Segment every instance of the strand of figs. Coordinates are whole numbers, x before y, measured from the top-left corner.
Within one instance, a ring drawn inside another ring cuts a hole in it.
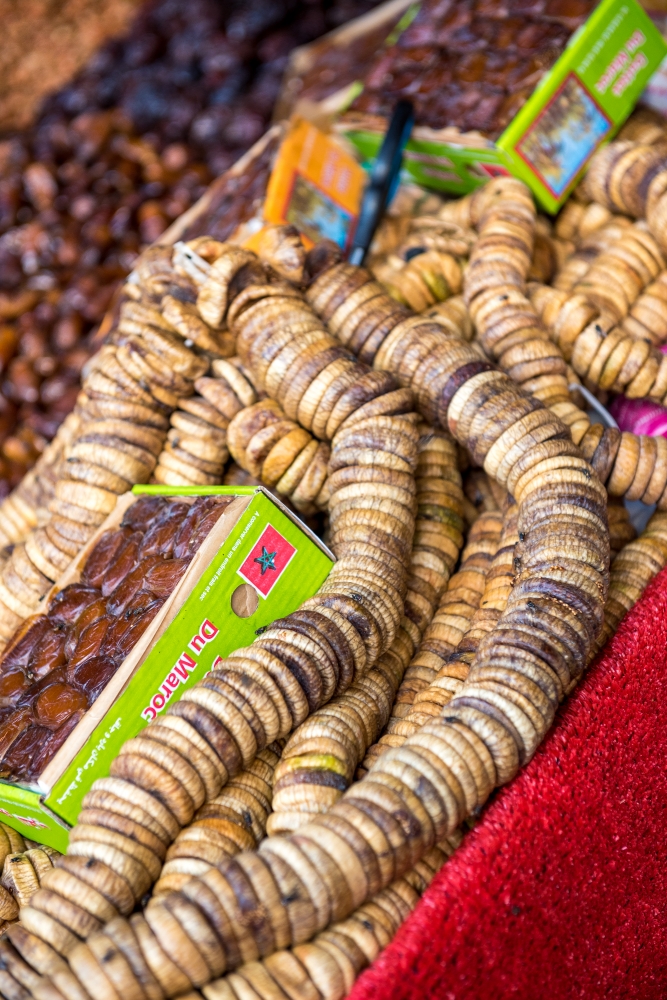
[[[398,746],[427,719],[425,713],[436,716],[464,684],[482,632],[490,631],[504,609],[511,589],[512,576],[506,581],[507,563],[512,567],[514,545],[516,538],[517,510],[515,504],[504,517],[500,512],[482,513],[470,530],[458,572],[454,575],[406,675],[411,681],[400,703],[397,698],[388,726],[378,741],[369,750],[359,774],[366,773],[377,758],[389,747]],[[486,613],[487,606],[500,601],[496,617]],[[436,707],[428,712],[433,703]]]
[[[438,614],[426,633],[417,660],[423,657],[426,661],[428,673],[426,682],[416,695],[404,717],[395,720],[375,745],[371,747],[359,773],[365,774],[376,759],[390,747],[400,746],[407,738],[431,718],[437,716],[462,686],[481,642],[492,630],[506,607],[512,588],[515,574],[514,553],[518,538],[518,507],[507,499],[500,538],[484,579],[484,589],[477,607],[465,628],[452,616],[443,616],[445,630],[437,629]],[[636,536],[625,506],[611,502],[608,509],[611,551],[616,553]],[[605,623],[612,608],[611,602],[612,584],[605,608]],[[470,536],[483,518],[491,518],[492,514],[482,514],[471,531]],[[492,668],[486,675],[493,680],[494,674]],[[610,577],[614,578],[613,565]],[[562,696],[570,692],[564,690]]]
[[[329,444],[318,440],[294,420],[289,420],[280,405],[271,399],[266,398],[241,410],[231,421],[228,431],[228,444],[231,455],[241,468],[291,502],[304,515],[326,507],[328,500],[325,484],[331,451]],[[387,475],[387,495],[391,495],[391,476]],[[405,481],[410,487],[413,481],[405,475]],[[377,487],[382,494],[382,486]]]
[[[343,694],[315,713],[294,732],[287,743],[276,771],[273,792],[272,812],[267,825],[267,833],[276,834],[295,829],[313,815],[326,812],[342,795],[353,779],[357,766],[386,725],[406,668],[417,649],[454,567],[463,538],[461,477],[457,467],[456,446],[446,434],[421,424],[416,475],[416,522],[402,623],[391,646],[370,671]],[[330,498],[348,490],[346,482],[334,476],[330,482]]]
[[[620,215],[615,217],[602,205],[592,202],[586,209],[586,217],[581,219],[584,227],[594,224],[598,215],[605,215],[609,218],[606,223],[575,242],[571,240],[563,241],[560,249],[566,251],[562,265],[551,282],[544,282],[563,292],[572,292],[579,282],[584,280],[593,267],[618,240],[622,239],[624,233],[632,230],[632,220]],[[569,230],[568,219],[564,218],[562,229]],[[583,209],[582,205],[576,202],[567,202],[577,208]],[[561,217],[556,225],[558,230]]]
[[[423,417],[448,428],[516,498],[519,505],[518,577],[506,610],[473,663],[468,681],[440,716],[379,759],[366,777],[352,786],[330,810],[291,836],[265,838],[257,853],[243,852],[188,884],[198,900],[194,911],[171,892],[131,919],[134,942],[168,996],[182,990],[167,970],[167,953],[192,985],[198,986],[239,965],[244,955],[266,956],[278,948],[309,939],[331,921],[342,918],[401,875],[487,798],[492,788],[507,781],[532,754],[552,722],[559,692],[547,655],[568,676],[578,676],[586,664],[602,620],[609,558],[605,491],[555,415],[529,400],[504,373],[494,371],[473,347],[446,335],[443,328],[413,317],[385,327],[376,364],[390,367],[412,387]],[[261,387],[312,432],[334,434],[331,465],[334,471],[345,454],[356,464],[385,447],[387,457],[403,459],[401,439],[380,417],[375,430],[363,435],[364,419],[350,422],[348,389],[357,378],[366,388],[384,373],[366,371],[324,331],[294,288],[273,279],[257,260],[246,258],[230,278],[226,303],[228,327],[236,335],[239,355]],[[308,266],[315,287],[331,302],[342,291],[342,300],[351,296],[339,274],[347,270],[320,250],[309,255]],[[487,663],[507,668],[503,682],[476,683]],[[538,408],[551,432],[536,442],[529,415]],[[402,517],[375,509],[374,527],[393,517],[399,530]],[[87,964],[91,949],[79,944],[69,955],[72,969],[84,947]],[[354,513],[355,529],[372,508],[361,506]],[[357,571],[349,579],[357,594],[365,587]],[[327,597],[340,587],[329,578],[323,589]],[[397,392],[385,382],[384,407]],[[209,909],[204,913],[205,890],[214,883]],[[340,559],[340,577],[352,564]],[[344,523],[334,518],[334,538]],[[376,406],[377,381],[372,401],[361,409]]]
[[[152,248],[143,255],[125,287],[126,299],[121,308],[119,321],[107,344],[91,359],[84,373],[76,410],[82,425],[66,449],[66,461],[59,464],[47,524],[31,530],[24,542],[15,547],[0,576],[0,639],[7,641],[25,618],[34,613],[39,601],[114,506],[118,495],[135,483],[149,480],[168,429],[169,416],[180,400],[193,394],[193,382],[208,371],[211,357],[232,353],[233,347],[230,335],[208,327],[198,314],[196,285],[172,266],[172,248]]]
[[[17,919],[21,907],[28,905],[40,889],[44,875],[53,869],[55,861],[61,854],[50,847],[41,845],[30,847],[24,845],[17,853],[9,853],[4,861],[0,886],[2,890],[0,897],[2,920],[12,921]]]
[[[431,651],[447,635],[452,641],[448,650],[455,648],[466,624],[479,604],[489,563],[498,546],[502,517],[498,512],[481,514],[472,526],[467,538],[458,570],[450,579],[446,590],[441,597],[434,615],[425,632],[418,652],[408,667],[393,705],[387,731],[392,731],[393,725],[408,713],[415,698],[431,681],[436,669],[440,666],[436,653]]]
[[[8,858],[21,856],[26,849],[26,845],[22,836],[4,823],[0,823],[0,865],[2,869],[3,876],[0,882],[0,930],[4,930],[7,923],[16,919],[18,915],[18,902],[12,884],[7,884],[5,877],[5,868]]]
[[[603,316],[583,297],[561,298],[566,295],[543,286],[532,290],[533,300],[565,357],[570,357],[576,371],[601,388],[622,391],[631,398],[653,398],[663,402],[666,395],[660,391],[659,381],[667,382],[667,360],[644,339],[637,339]],[[610,495],[657,505],[659,509],[667,508],[667,441],[663,438],[624,432],[594,423],[580,443],[581,450],[605,485]],[[624,384],[625,378],[635,372],[635,378],[628,384]],[[655,376],[652,388],[649,384]]]
[[[525,381],[524,376],[535,372],[526,343],[531,334],[529,324],[547,333],[525,291],[519,265],[496,269],[493,260],[486,260],[481,236],[465,275],[466,299],[475,325],[486,350],[498,357],[498,343],[492,345],[497,333],[500,345],[511,344],[499,357],[500,365],[525,388],[535,391],[532,376]],[[574,411],[584,416],[572,403],[559,402],[549,406],[567,422],[573,437],[611,495],[641,498],[652,504],[660,499],[667,480],[661,457],[661,446],[655,444],[656,439],[630,434],[621,435],[616,429],[591,425],[589,419],[570,421]],[[533,205],[526,188],[518,181],[504,179],[486,186],[473,195],[465,211],[471,213],[480,234],[486,233],[489,226],[498,226],[500,233],[513,219],[514,233],[528,231],[528,223],[518,228],[522,208]],[[650,345],[627,338],[629,353],[621,364],[625,373],[639,377],[641,364],[651,350]],[[594,354],[602,337],[600,323],[593,322],[586,329],[585,344],[595,343]],[[661,373],[667,382],[667,368],[661,355],[645,372]],[[594,307],[583,297],[577,300],[581,312]],[[607,352],[601,351],[598,360],[601,368],[613,345],[610,341]],[[628,254],[639,247],[644,252],[647,248],[637,241],[629,247]],[[552,344],[552,349],[557,350],[562,364],[566,362],[556,346]],[[587,376],[596,373],[586,366]],[[572,356],[575,372],[580,370]],[[473,273],[474,260],[480,267]],[[507,285],[498,284],[506,279]]]
[[[652,343],[650,337],[638,336],[641,331],[636,330],[628,331],[624,323],[617,322],[610,313],[601,312],[598,306],[585,294],[572,294],[536,284],[529,291],[534,305],[551,334],[553,340],[579,376],[590,384],[615,393],[621,392],[630,398],[648,398],[663,405],[667,397],[667,359]],[[667,290],[665,283],[665,272],[647,288],[646,294],[637,297],[638,315],[646,315]],[[628,315],[625,321],[635,319]]]
[[[227,436],[230,422],[238,412],[256,402],[256,391],[235,360],[218,359],[212,362],[213,377],[201,376],[194,381],[195,394],[179,401],[178,407],[172,412],[167,440],[158,457],[151,482],[175,486],[221,484],[224,467],[229,457]]]
[[[47,956],[57,976],[64,972],[56,952],[68,953],[80,938],[74,934],[99,918],[85,908],[101,894],[117,913],[128,913],[159,873],[165,848],[205,800],[214,797],[229,777],[251,762],[260,748],[288,733],[318,706],[344,689],[389,647],[401,619],[406,584],[404,562],[410,551],[414,528],[413,493],[405,490],[406,501],[377,499],[367,474],[374,468],[393,469],[413,477],[416,464],[417,418],[410,411],[410,394],[396,388],[390,376],[373,373],[350,358],[337,396],[346,391],[346,424],[338,430],[332,453],[333,469],[357,468],[359,481],[366,484],[363,496],[329,505],[334,527],[331,546],[345,548],[323,590],[302,609],[260,636],[252,646],[229,657],[161,718],[160,761],[153,754],[155,727],[150,725],[141,737],[125,745],[111,769],[115,793],[97,824],[88,824],[82,840],[74,829],[67,856],[60,863],[69,873],[58,919],[37,917],[27,909],[33,934],[26,936],[25,925],[20,931],[22,951],[52,946]],[[326,426],[330,418],[333,403],[319,394],[311,419]],[[315,317],[292,288],[287,297],[328,338]],[[254,284],[255,293],[271,307],[278,285],[268,285],[268,296]],[[132,802],[132,839],[117,830],[128,825],[128,802]],[[258,267],[254,257],[237,250],[239,270],[249,262]],[[149,923],[140,919],[139,935],[152,934]],[[362,546],[365,556],[351,557],[355,545]],[[281,332],[290,331],[288,323],[281,323]]]
[[[267,820],[271,811],[271,800],[275,769],[280,759],[282,741],[277,741],[259,752],[249,767],[231,779],[220,793],[201,807],[190,824],[182,829],[167,852],[160,876],[153,889],[153,897],[180,890],[193,875],[199,876],[218,864],[222,859],[245,850],[255,849],[265,835]]]
[[[57,471],[61,463],[64,451],[79,430],[80,418],[78,414],[72,413],[65,418],[52,441],[48,444],[31,470],[29,470],[15,489],[0,505],[0,549],[24,541],[29,532],[34,528],[48,520],[48,505],[53,498]]]
[[[341,1000],[350,990],[356,976],[374,960],[391,940],[460,839],[457,834],[430,851],[406,874],[350,916],[321,933],[310,943],[279,951],[263,961],[250,961],[240,966],[238,972],[212,982],[200,992],[188,990],[184,1000],[246,1000],[250,997],[271,1000],[278,996],[297,996],[312,1000]],[[55,991],[52,982],[38,974],[6,939],[0,939],[0,988],[8,1000],[25,1000],[30,996],[43,1000],[62,1000],[74,994]],[[98,942],[104,944],[104,960],[110,976],[101,982],[97,976],[97,965],[91,968],[92,978],[86,995],[108,997],[110,982],[118,997],[127,983],[123,975],[123,948],[127,943],[122,936],[123,928],[112,921]],[[158,998],[162,996],[158,983],[144,974],[142,997]]]

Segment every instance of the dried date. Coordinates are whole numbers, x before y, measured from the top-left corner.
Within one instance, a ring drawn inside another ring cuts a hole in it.
[[[74,729],[85,713],[85,709],[81,709],[70,716],[59,728],[54,731],[47,730],[32,760],[28,762],[24,771],[17,771],[19,777],[24,777],[28,779],[35,778],[41,774]]]
[[[118,550],[116,557],[105,573],[101,586],[102,595],[107,598],[134,568],[138,560],[139,549],[143,536],[140,531],[133,531]]]
[[[2,659],[2,671],[18,666],[26,667],[36,647],[43,637],[49,632],[51,625],[48,619],[43,615],[38,615],[30,618],[18,629],[6,650]]]
[[[32,776],[33,768],[33,762],[51,735],[51,730],[46,727],[33,724],[24,730],[14,741],[4,757],[0,766],[0,774],[11,778],[15,776],[28,778]],[[37,775],[41,771],[36,771]]]
[[[119,552],[120,548],[131,534],[131,528],[121,528],[114,531],[105,532],[101,537],[88,557],[81,576],[81,581],[95,587],[100,587],[105,574],[114,561]]]
[[[123,658],[128,655],[143,634],[156,616],[165,602],[166,598],[159,598],[150,603],[147,608],[137,617],[133,618],[132,622],[122,635],[117,646],[117,655]]]
[[[66,660],[66,647],[72,628],[64,622],[49,620],[50,628],[36,645],[29,661],[28,670],[32,676],[39,679],[47,674],[52,670],[63,665]]]
[[[122,581],[109,596],[107,600],[108,612],[113,615],[123,615],[130,602],[139,591],[145,588],[155,592],[150,582],[151,571],[166,561],[159,556],[150,556],[140,561],[131,572],[127,574]]]
[[[98,655],[79,663],[68,673],[71,683],[85,695],[88,704],[92,704],[103,690],[117,669],[119,661],[109,655]]]
[[[51,684],[44,689],[35,701],[34,708],[34,714],[38,723],[50,729],[58,729],[74,712],[86,710],[88,703],[88,699],[85,693],[65,682],[57,682]]]
[[[48,618],[54,621],[59,621],[74,624],[83,611],[99,599],[99,589],[83,583],[75,583],[67,586],[55,596],[48,610]]]
[[[185,558],[162,560],[154,565],[146,574],[144,580],[146,588],[159,597],[169,597],[187,569],[191,559]]]
[[[98,654],[110,628],[115,625],[116,619],[109,615],[105,615],[86,626],[79,637],[78,641],[67,666],[68,672],[68,678],[70,678],[72,669],[80,662]]]
[[[16,704],[23,693],[31,683],[23,668],[19,667],[15,667],[3,671],[0,677],[0,709],[13,708]]]
[[[164,497],[155,497],[145,496],[139,498],[136,502],[129,507],[125,514],[121,523],[123,527],[127,527],[134,531],[144,531],[150,526],[154,519],[165,512],[169,502]]]
[[[145,534],[140,549],[140,556],[160,555],[166,558],[172,555],[175,540],[182,524],[189,511],[188,505],[183,503],[174,503],[169,505],[169,509],[163,517],[149,527]]]
[[[30,708],[25,707],[18,711],[14,711],[11,715],[0,728],[0,761],[2,760],[16,738],[31,724],[32,718],[32,713]]]

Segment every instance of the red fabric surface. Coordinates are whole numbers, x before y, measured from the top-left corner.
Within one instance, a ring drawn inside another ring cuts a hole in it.
[[[666,998],[667,994],[667,569],[654,580],[561,713],[535,758],[489,807],[483,819],[443,869],[392,944],[356,984],[352,1000],[499,1000],[509,997],[530,1000]]]

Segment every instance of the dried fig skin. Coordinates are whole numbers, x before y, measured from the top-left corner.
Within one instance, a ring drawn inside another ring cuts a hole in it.
[[[98,654],[109,630],[115,623],[115,619],[110,615],[106,615],[88,625],[80,634],[79,639],[67,666],[67,677],[71,678],[73,669],[79,663]]]
[[[165,598],[170,596],[176,586],[186,571],[191,560],[187,558],[162,560],[152,567],[146,574],[144,580],[146,588],[159,597]]]
[[[81,581],[95,587],[100,587],[105,574],[114,561],[120,548],[133,532],[128,528],[120,528],[114,531],[105,532],[101,537],[88,557],[81,575]]]
[[[35,701],[33,710],[36,721],[40,724],[52,730],[58,728],[73,714],[78,711],[84,711],[88,706],[88,699],[84,691],[65,682],[59,681],[47,686]]]
[[[133,569],[138,561],[139,548],[143,539],[143,534],[135,530],[127,539],[118,551],[114,560],[107,570],[102,581],[101,588],[102,596],[108,597]]]
[[[118,616],[123,614],[130,602],[141,589],[155,590],[148,581],[149,573],[155,566],[169,561],[164,560],[159,556],[150,556],[138,563],[131,572],[126,575],[122,581],[109,596],[107,602],[107,607],[110,614]]]
[[[27,667],[29,661],[37,644],[49,630],[50,626],[45,615],[35,615],[28,619],[19,629],[5,652],[0,665],[0,670],[10,669],[16,666]]]
[[[47,617],[53,621],[59,621],[71,624],[75,624],[83,611],[99,598],[99,589],[83,583],[74,583],[67,586],[55,596],[48,609]]]
[[[121,527],[129,527],[133,531],[145,531],[153,521],[164,513],[169,501],[162,497],[155,497],[145,496],[140,498],[128,508],[121,522]]]
[[[94,702],[118,669],[119,661],[111,655],[102,654],[87,659],[81,662],[74,668],[68,671],[68,677],[73,688],[81,693],[86,697],[88,706]]]
[[[16,705],[22,695],[27,689],[31,682],[31,678],[26,673],[24,668],[17,666],[3,672],[0,676],[0,709],[12,708]]]

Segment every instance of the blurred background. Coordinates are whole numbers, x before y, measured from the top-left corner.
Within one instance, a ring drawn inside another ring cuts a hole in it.
[[[138,253],[198,199],[212,179],[228,167],[262,135],[270,121],[290,51],[374,7],[373,0],[165,0],[147,3],[125,0],[0,0],[3,44],[0,48],[0,500],[22,479],[75,403],[81,368],[91,351],[91,342],[119,283],[131,268]]]

